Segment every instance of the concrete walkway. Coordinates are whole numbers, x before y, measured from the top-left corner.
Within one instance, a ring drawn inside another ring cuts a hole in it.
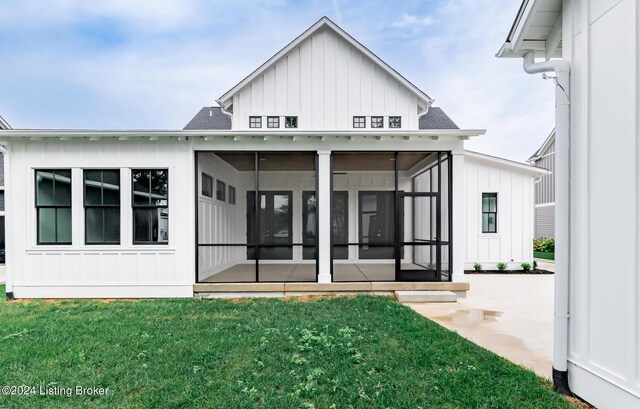
[[[553,275],[521,275],[475,274],[465,276],[469,282],[471,287],[466,299],[459,299],[458,303],[406,304],[414,310],[479,345],[518,364],[531,369],[539,375],[550,378],[552,370],[553,332]]]

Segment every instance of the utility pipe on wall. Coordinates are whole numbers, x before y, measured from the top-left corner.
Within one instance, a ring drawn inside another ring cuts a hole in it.
[[[566,61],[558,60],[535,63],[535,51],[530,51],[523,55],[523,69],[530,74],[552,72],[556,73],[556,105],[555,120],[556,124],[555,189],[556,212],[555,217],[555,251],[554,300],[554,337],[553,380],[555,388],[565,394],[571,394],[568,382],[567,364],[568,360],[569,316],[569,279],[570,275],[569,256],[570,230],[570,184],[569,180],[570,166],[570,66]]]

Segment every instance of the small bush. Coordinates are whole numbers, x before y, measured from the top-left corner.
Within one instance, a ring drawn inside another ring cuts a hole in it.
[[[554,252],[555,250],[555,239],[551,238],[541,238],[537,239],[533,239],[533,249],[534,251],[545,252]]]
[[[479,263],[475,263],[473,266],[474,270],[477,272],[481,272],[483,271],[483,267],[482,264]]]
[[[497,267],[499,271],[504,272],[507,268],[507,264],[503,262],[499,262],[498,264],[497,262]]]
[[[529,263],[522,263],[521,266],[523,270],[523,271],[527,273],[531,271],[531,264]]]

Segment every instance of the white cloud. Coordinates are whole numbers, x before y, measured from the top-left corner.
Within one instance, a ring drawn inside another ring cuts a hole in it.
[[[391,24],[393,27],[402,28],[410,27],[413,28],[420,28],[430,26],[434,23],[434,18],[430,16],[419,17],[415,15],[409,14],[403,14],[400,18],[396,20]]]

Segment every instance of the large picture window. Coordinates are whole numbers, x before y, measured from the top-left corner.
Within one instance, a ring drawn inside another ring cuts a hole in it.
[[[86,244],[120,244],[120,170],[84,170],[84,196],[85,218],[85,240]]]
[[[38,244],[71,244],[72,240],[71,201],[71,169],[64,170],[35,170],[37,225],[37,240]]]
[[[141,170],[132,170],[132,180],[133,192],[132,196],[134,244],[164,244],[168,243],[168,169],[143,169]]]
[[[497,233],[497,193],[482,193],[482,233]]]

